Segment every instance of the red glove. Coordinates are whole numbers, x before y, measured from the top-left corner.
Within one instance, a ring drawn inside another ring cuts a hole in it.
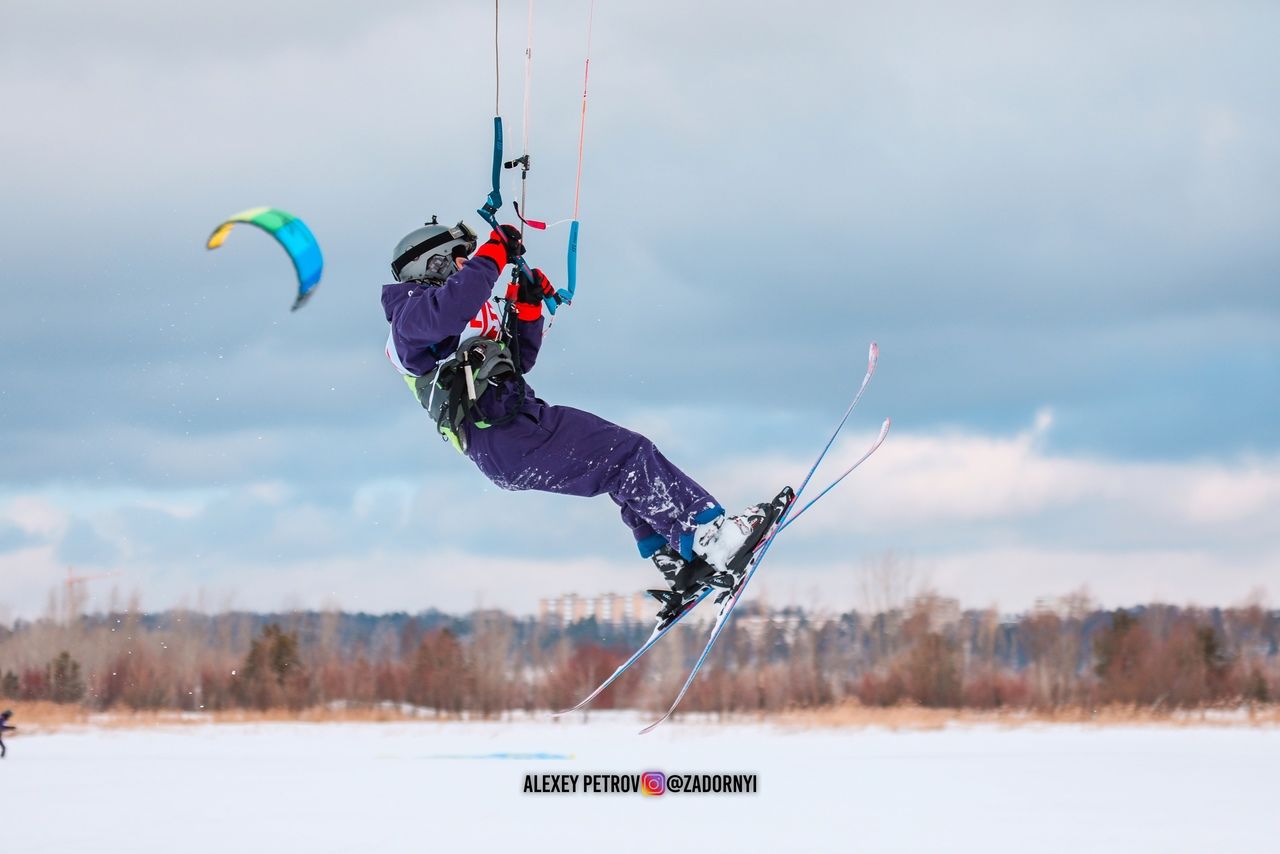
[[[500,230],[492,231],[489,239],[476,253],[475,257],[487,257],[495,263],[500,272],[510,260],[524,255],[525,248],[522,243],[519,229],[511,225],[502,225]]]
[[[507,299],[514,300],[518,319],[524,321],[535,321],[541,316],[543,308],[543,300],[554,296],[555,288],[540,269],[534,268],[531,277],[524,272],[520,272],[518,284],[514,281],[508,286]]]

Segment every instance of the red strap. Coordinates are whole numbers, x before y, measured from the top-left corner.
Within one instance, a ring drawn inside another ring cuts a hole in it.
[[[542,303],[533,304],[517,302],[515,306],[518,319],[525,322],[535,321],[541,317],[543,308]]]

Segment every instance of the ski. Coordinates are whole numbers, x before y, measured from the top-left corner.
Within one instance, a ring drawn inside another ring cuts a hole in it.
[[[878,345],[873,341],[869,349],[867,370],[858,391],[824,447],[815,460],[795,494],[774,523],[771,531],[761,542],[743,579],[724,601],[703,651],[694,664],[686,680],[668,710],[658,719],[640,731],[641,735],[649,733],[671,716],[689,689],[731,616],[748,584],[767,554],[775,537],[788,522],[789,512],[801,496],[863,395],[874,373],[878,359]],[[820,494],[814,501],[826,494],[850,472],[877,449],[887,434],[889,422],[886,421],[872,449]],[[811,502],[802,508],[806,510],[815,502]]]
[[[567,709],[551,713],[551,717],[559,717],[581,709],[590,703],[612,684],[679,622],[712,593],[720,591],[706,587],[678,616],[663,627],[655,627],[649,638],[599,686],[580,702]],[[822,497],[828,493],[841,481],[876,450],[883,441],[890,426],[887,418],[873,447],[794,516],[788,519],[773,532],[773,536],[785,529]],[[823,457],[860,399],[874,373],[878,358],[878,345],[874,342],[870,345],[867,371],[857,393],[824,451]],[[772,537],[765,537],[757,546],[757,552],[771,541]],[[816,470],[816,463],[809,476]]]
[[[551,714],[552,717],[560,717],[581,709],[589,704],[615,681],[691,611],[714,591],[713,587],[705,589],[673,619],[664,626],[655,628],[648,639],[599,686],[586,697],[574,706]]]
[[[779,527],[777,534],[784,530],[799,519],[803,514],[834,488],[872,455],[876,452],[887,436],[891,426],[891,418],[886,418],[881,427],[877,437],[867,451],[824,489]]]
[[[551,717],[559,717],[579,710],[588,705],[605,690],[679,622],[699,604],[711,594],[727,592],[721,588],[707,586],[695,598],[690,601],[680,613],[664,626],[655,627],[649,638],[600,685],[580,702],[569,708],[551,713]],[[762,547],[767,540],[768,535],[757,544],[756,550]]]
[[[740,584],[731,592],[727,592],[728,599],[724,601],[708,642],[676,700],[666,714],[660,719],[644,729],[641,734],[649,732],[669,717],[684,696],[735,606],[747,582],[754,573],[764,555],[763,551],[774,538],[793,523],[820,499],[828,493],[849,474],[877,451],[887,436],[891,423],[891,419],[886,419],[883,423],[876,439],[863,455],[817,496],[778,526],[770,536],[763,540],[757,550],[759,554],[753,560],[751,568]]]
[[[588,705],[614,682],[676,624],[712,593],[721,592],[718,588],[704,588],[697,598],[690,602],[681,613],[665,626],[654,629],[649,638],[600,685],[581,701],[570,708],[552,713],[551,717],[559,717],[579,710]],[[773,534],[775,536],[787,528],[822,497],[828,493],[849,474],[876,451],[883,442],[889,430],[890,420],[886,419],[874,444],[851,466],[818,495],[793,516],[787,519]],[[757,547],[757,552],[770,539],[765,537]]]

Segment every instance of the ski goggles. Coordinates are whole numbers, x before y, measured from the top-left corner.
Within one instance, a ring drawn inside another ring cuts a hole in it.
[[[466,249],[465,254],[469,256],[476,249],[478,242],[478,235],[464,222],[460,222],[450,230],[450,234],[457,239],[466,241]],[[459,257],[455,248],[455,257]]]
[[[453,259],[468,256],[475,251],[478,241],[477,234],[462,221],[458,224],[409,249],[393,261],[392,270],[398,280],[403,269],[414,260],[425,255],[430,255],[425,266],[425,271],[428,276],[446,278],[453,273]],[[434,250],[441,248],[453,242],[459,243],[448,253],[433,253]]]

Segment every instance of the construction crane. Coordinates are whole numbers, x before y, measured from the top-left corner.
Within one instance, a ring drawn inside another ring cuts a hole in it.
[[[73,567],[68,566],[64,583],[65,587],[64,597],[65,619],[68,624],[73,622],[79,613],[87,598],[83,585],[90,581],[120,576],[120,572],[112,572],[89,575],[75,575]]]

